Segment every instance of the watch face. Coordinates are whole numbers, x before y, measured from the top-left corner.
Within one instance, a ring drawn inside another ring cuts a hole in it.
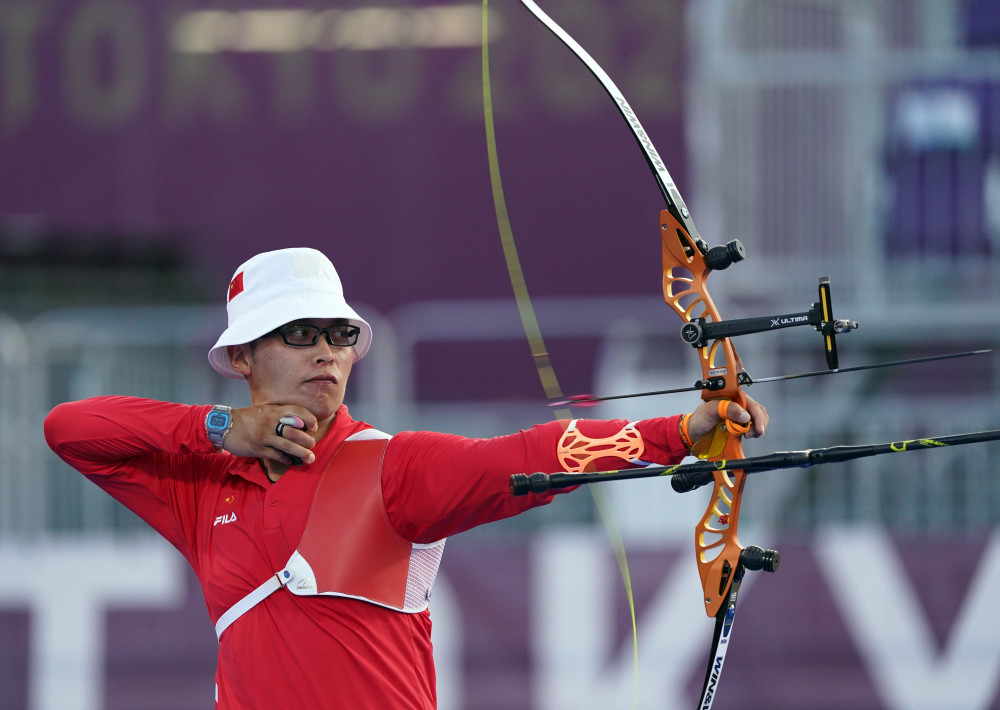
[[[228,424],[230,419],[230,415],[220,412],[211,412],[206,422],[208,427],[208,428],[220,430],[225,429]]]

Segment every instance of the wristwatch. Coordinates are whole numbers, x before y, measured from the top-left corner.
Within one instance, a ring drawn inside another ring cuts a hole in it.
[[[207,413],[205,420],[205,426],[207,437],[217,451],[222,452],[225,437],[233,426],[233,421],[231,413],[231,407],[223,405],[216,405]]]

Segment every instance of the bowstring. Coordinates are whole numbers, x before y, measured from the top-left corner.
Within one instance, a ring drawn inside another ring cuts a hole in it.
[[[563,394],[542,335],[528,289],[514,239],[500,174],[495,128],[489,65],[489,51],[488,0],[482,0],[482,68],[483,102],[489,168],[494,206],[505,260],[518,311],[543,390],[548,399],[563,399]],[[631,579],[623,539],[607,495],[600,486],[588,486],[613,550],[625,590],[632,628],[633,663],[632,684],[632,709],[638,708],[638,677],[639,669],[637,625]],[[574,419],[573,415],[567,406],[553,410],[555,419]]]

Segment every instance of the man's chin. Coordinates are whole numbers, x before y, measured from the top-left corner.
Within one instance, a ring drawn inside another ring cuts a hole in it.
[[[340,401],[333,402],[329,401],[309,402],[302,405],[310,411],[320,422],[331,418],[335,416],[341,405]]]

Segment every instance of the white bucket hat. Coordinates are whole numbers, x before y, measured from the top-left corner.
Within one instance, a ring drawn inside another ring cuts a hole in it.
[[[372,338],[371,326],[346,303],[340,279],[333,265],[325,255],[315,249],[305,248],[289,248],[258,254],[238,267],[230,283],[227,297],[228,327],[208,354],[210,365],[221,374],[232,379],[245,379],[232,368],[226,347],[248,343],[289,322],[311,318],[323,319],[344,318],[361,329],[354,351],[354,362],[360,360],[368,351]]]

